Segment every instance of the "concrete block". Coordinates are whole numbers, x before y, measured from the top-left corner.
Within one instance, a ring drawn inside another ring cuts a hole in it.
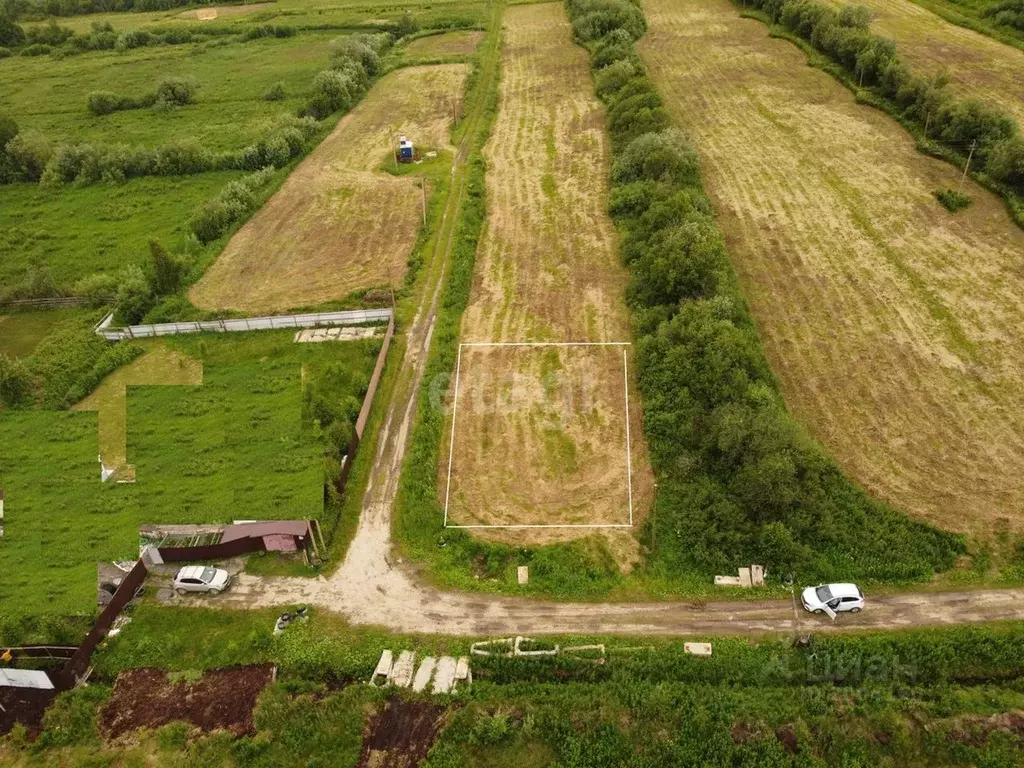
[[[430,681],[434,671],[436,663],[436,659],[428,656],[423,659],[415,675],[412,686],[413,692],[422,692],[426,687]]]
[[[739,568],[738,570],[740,586],[748,588],[752,586],[751,576],[751,572],[750,568]]]
[[[436,695],[450,692],[454,684],[457,667],[457,663],[456,658],[445,656],[438,660],[432,689],[432,693]]]
[[[763,566],[759,565],[751,565],[750,569],[752,586],[758,587],[760,586],[764,586],[765,582],[764,575],[765,577],[765,570]]]
[[[519,585],[524,585],[528,583],[529,574],[528,570],[528,566],[519,566],[517,570],[518,581]]]
[[[684,651],[689,654],[700,656],[712,656],[712,644],[700,642],[688,642],[684,644]]]
[[[393,665],[389,679],[392,684],[398,687],[408,687],[412,681],[414,669],[415,655],[413,651],[402,651],[399,656],[398,660]]]
[[[452,691],[458,690],[460,686],[464,685],[468,686],[472,684],[472,674],[470,666],[470,658],[466,656],[458,658]]]
[[[390,678],[394,661],[391,649],[385,649],[382,653],[377,665],[373,673],[369,682],[373,685],[384,685]]]
[[[719,575],[714,576],[714,584],[718,586],[741,586],[741,582],[738,577]]]

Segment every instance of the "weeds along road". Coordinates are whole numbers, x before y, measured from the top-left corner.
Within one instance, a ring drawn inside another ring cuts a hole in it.
[[[391,521],[401,468],[411,431],[460,210],[467,186],[468,162],[490,90],[495,85],[500,39],[497,30],[503,8],[495,3],[481,77],[480,97],[469,108],[465,133],[454,161],[453,180],[414,318],[405,331],[406,343],[399,380],[381,430],[357,530],[345,559],[333,574],[312,579],[239,575],[232,589],[212,603],[221,607],[252,608],[303,603],[336,612],[354,624],[379,625],[399,632],[486,636],[556,633],[577,634],[691,634],[698,635],[849,630],[949,624],[1024,618],[1024,589],[908,594],[870,599],[868,609],[857,616],[845,615],[836,622],[807,614],[790,600],[714,602],[703,605],[687,603],[559,603],[478,594],[445,592],[420,583],[412,566],[392,561]]]

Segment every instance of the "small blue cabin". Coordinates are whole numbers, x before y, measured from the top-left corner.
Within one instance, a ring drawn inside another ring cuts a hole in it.
[[[399,143],[399,159],[403,162],[410,162],[414,160],[414,148],[412,142],[408,140],[406,136],[401,136]]]

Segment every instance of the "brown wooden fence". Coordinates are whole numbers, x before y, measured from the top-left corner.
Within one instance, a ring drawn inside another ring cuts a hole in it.
[[[226,542],[202,546],[184,547],[161,547],[157,549],[161,558],[166,562],[175,562],[225,558],[265,550],[264,539],[258,535]]]
[[[125,606],[132,600],[138,587],[143,583],[148,571],[143,561],[139,560],[121,583],[109,603],[100,615],[97,621],[68,663],[58,672],[51,675],[55,686],[59,690],[67,690],[73,688],[89,667],[91,656]]]
[[[392,315],[381,347],[355,427],[354,434],[347,447],[347,457],[340,473],[335,482],[335,487],[339,495],[343,492],[347,484],[354,462],[382,375],[386,359],[395,330],[394,316]]]

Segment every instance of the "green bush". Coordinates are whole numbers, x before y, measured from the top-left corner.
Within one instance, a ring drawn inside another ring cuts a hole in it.
[[[136,265],[129,265],[122,269],[118,276],[118,285],[115,297],[115,306],[118,315],[124,324],[134,324],[140,322],[154,302],[154,298],[150,283],[142,269]]]
[[[154,39],[152,34],[146,30],[138,29],[121,32],[118,36],[115,43],[115,49],[119,51],[124,51],[140,47],[148,46]]]
[[[26,57],[34,57],[48,54],[52,52],[54,48],[45,44],[38,43],[29,45],[21,49],[20,55]]]
[[[15,407],[28,401],[33,389],[33,384],[29,370],[22,361],[0,353],[0,404],[10,407]]]
[[[948,210],[954,213],[968,206],[971,202],[971,197],[952,189],[943,189],[935,192],[936,199]]]
[[[69,39],[74,36],[74,31],[66,27],[59,26],[52,18],[46,25],[31,28],[26,34],[26,42],[33,44],[43,44],[54,47],[60,46]]]
[[[266,168],[240,180],[229,182],[216,197],[200,206],[190,222],[190,228],[195,236],[204,244],[213,241],[225,233],[233,224],[246,218],[258,208],[254,192],[266,183],[273,172],[274,168]]]
[[[28,181],[39,181],[53,153],[52,145],[44,135],[36,131],[21,131],[6,144],[6,154],[14,176],[19,180]]]
[[[273,85],[263,93],[262,98],[265,101],[278,101],[283,100],[286,96],[285,88],[283,83],[279,82]]]
[[[25,42],[26,36],[23,28],[15,22],[16,21],[5,13],[0,12],[0,45],[7,47],[17,47],[21,45]]]
[[[633,40],[639,39],[646,30],[646,22],[640,8],[628,0],[571,0],[567,3],[575,39],[581,43],[596,40],[618,30],[625,30]]]
[[[11,49],[6,47],[0,46],[0,59],[6,58],[10,57],[14,55],[14,53]]]
[[[118,279],[115,274],[97,273],[83,278],[76,283],[73,289],[75,295],[87,299],[91,306],[101,306],[110,302],[117,293]]]
[[[159,106],[183,106],[193,102],[198,85],[194,80],[188,78],[168,77],[163,79],[158,83],[155,94],[155,103]]]

